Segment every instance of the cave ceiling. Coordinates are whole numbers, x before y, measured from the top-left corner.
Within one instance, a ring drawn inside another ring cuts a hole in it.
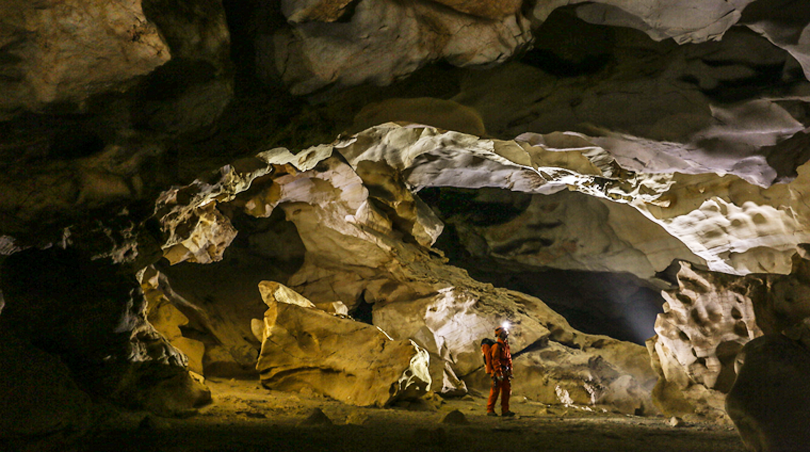
[[[480,366],[475,341],[490,331],[492,319],[509,319],[521,326],[511,339],[525,357],[518,372],[533,384],[522,389],[537,400],[612,404],[622,412],[655,412],[675,387],[685,394],[669,405],[708,404],[719,419],[735,374],[734,357],[749,340],[791,327],[806,316],[810,217],[810,2],[782,0],[546,0],[283,0],[275,3],[256,0],[0,0],[0,265],[0,319],[50,355],[71,354],[58,345],[62,333],[84,350],[58,369],[109,353],[127,362],[158,362],[178,368],[188,401],[211,400],[186,374],[186,368],[201,374],[256,375],[258,355],[264,387],[297,388],[304,383],[275,368],[308,369],[269,348],[274,337],[311,352],[298,338],[303,323],[326,331],[324,338],[355,334],[370,348],[397,340],[388,361],[411,366],[408,379],[396,369],[385,375],[404,395],[431,391],[459,394],[488,382],[474,377]],[[105,323],[87,329],[81,308],[74,317],[62,307],[95,292],[110,295],[87,309],[104,311]],[[386,390],[364,394],[337,383],[330,394],[381,406],[390,403]],[[337,355],[334,365],[363,370],[365,365]],[[61,274],[87,281],[75,295]],[[649,391],[660,376],[659,406],[653,409]],[[139,390],[120,385],[116,397],[126,399]],[[94,328],[115,345],[96,344]],[[348,316],[382,329],[359,327]],[[50,310],[61,312],[52,322],[44,320]],[[37,339],[36,328],[56,331]],[[538,369],[554,376],[543,384]]]
[[[161,191],[244,156],[281,144],[296,153],[310,145],[357,140],[350,135],[387,121],[409,122],[473,134],[480,139],[438,134],[430,150],[415,136],[401,140],[388,156],[373,155],[407,174],[414,192],[428,187],[497,188],[520,192],[550,194],[568,189],[629,206],[674,238],[671,259],[685,258],[727,273],[788,272],[795,247],[806,240],[805,181],[808,61],[805,27],[809,9],[800,2],[760,1],[681,3],[656,2],[403,2],[386,1],[257,3],[198,0],[182,8],[168,0],[78,6],[71,3],[6,2],[3,22],[2,151],[4,156],[2,230],[5,250],[56,242],[69,226],[90,221],[119,235],[127,220],[136,234]],[[634,273],[643,277],[663,269],[659,257],[644,270],[629,264],[606,265],[601,270]],[[365,133],[384,143],[402,133]]]
[[[374,161],[391,167],[439,213],[452,239],[445,252],[475,256],[520,272],[549,269],[629,274],[648,281],[678,258],[729,274],[788,273],[798,245],[807,241],[807,135],[810,63],[806,29],[810,11],[804,3],[783,1],[641,2],[288,1],[276,3],[199,0],[182,5],[168,0],[135,0],[121,3],[3,2],[0,150],[3,157],[0,234],[4,256],[28,247],[70,242],[137,269],[166,253],[171,262],[176,231],[160,230],[160,200],[171,187],[187,184],[227,164],[236,166],[262,151],[282,146],[295,153],[320,144],[344,156],[355,170]],[[437,205],[452,197],[464,198],[471,212]],[[213,242],[238,231],[211,220],[225,230],[209,231]]]

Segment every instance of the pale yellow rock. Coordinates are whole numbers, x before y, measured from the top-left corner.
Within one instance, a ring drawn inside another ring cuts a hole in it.
[[[275,302],[291,304],[307,308],[315,308],[315,305],[310,301],[296,292],[277,282],[271,281],[263,281],[259,283],[259,288],[263,301],[269,305]]]
[[[268,309],[264,316],[263,344],[256,368],[260,371],[262,383],[266,388],[289,391],[308,389],[352,405],[365,406],[386,406],[395,401],[424,395],[431,383],[428,353],[409,340],[393,340],[376,327],[351,320],[340,318],[311,307],[303,307],[298,304],[266,298]]]
[[[662,292],[666,301],[663,314],[659,314],[655,326],[657,337],[653,340],[661,344],[655,346],[662,361],[662,366],[666,380],[680,383],[684,389],[693,383],[699,383],[709,388],[727,392],[734,380],[733,358],[745,343],[762,334],[756,322],[754,304],[747,294],[748,288],[742,279],[726,275],[695,271],[689,263],[681,263],[681,269],[678,274],[679,288]],[[683,368],[690,381],[681,381],[683,376],[678,377],[672,374],[672,368]],[[670,360],[675,360],[677,364],[666,364]]]
[[[147,320],[155,329],[159,333],[167,339],[169,343],[183,353],[187,359],[187,366],[189,370],[200,375],[204,375],[203,358],[205,351],[205,346],[201,341],[183,337],[180,327],[188,325],[189,320],[180,310],[176,308],[160,289],[160,274],[151,266],[143,270],[141,277],[141,286],[147,301]]]

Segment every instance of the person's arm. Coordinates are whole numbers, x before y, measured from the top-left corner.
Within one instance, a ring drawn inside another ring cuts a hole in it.
[[[492,347],[491,353],[492,357],[492,361],[491,365],[492,369],[492,378],[500,380],[503,379],[503,368],[501,360],[501,356],[502,352],[500,343],[496,342]]]

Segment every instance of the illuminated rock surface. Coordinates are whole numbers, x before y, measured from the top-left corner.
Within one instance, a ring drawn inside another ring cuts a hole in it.
[[[631,413],[654,410],[647,396],[653,377],[644,348],[605,337],[582,335],[538,299],[473,281],[463,270],[450,266],[427,247],[434,240],[438,224],[434,216],[411,195],[395,172],[385,171],[385,166],[358,165],[358,172],[328,153],[329,147],[318,147],[294,157],[282,148],[260,154],[260,159],[274,163],[272,172],[259,167],[244,176],[244,184],[221,183],[211,187],[194,186],[180,189],[202,204],[210,201],[196,192],[215,193],[223,200],[232,199],[233,207],[223,207],[227,212],[239,205],[248,214],[270,217],[275,207],[283,208],[289,221],[295,225],[305,250],[303,266],[290,278],[290,284],[316,306],[340,300],[350,312],[383,329],[395,339],[414,341],[431,354],[434,391],[442,393],[464,392],[466,385],[486,390],[489,381],[481,371],[479,344],[481,337],[491,336],[494,326],[507,319],[516,325],[512,340],[515,352],[525,349],[526,357],[516,362],[517,385],[525,385],[525,392],[545,403],[605,405]],[[285,377],[275,384],[272,371],[264,379],[270,387],[284,386]],[[273,353],[260,360],[260,371],[271,367]],[[340,392],[338,383],[332,383],[325,393]],[[196,209],[194,202],[183,207],[190,212]],[[372,403],[384,405],[388,401],[375,399]],[[262,350],[277,350],[265,345]]]
[[[4,60],[2,68],[10,76],[4,79],[2,87],[4,95],[0,107],[0,117],[7,117],[17,109],[37,110],[50,103],[84,103],[90,95],[124,87],[136,77],[147,74],[171,59],[170,49],[160,35],[158,29],[144,17],[141,0],[120,2],[94,2],[84,6],[74,2],[42,2],[35,4],[24,1],[4,2],[4,20],[3,44],[10,57]]]
[[[654,367],[661,376],[652,397],[661,410],[670,415],[687,416],[697,413],[715,417],[723,417],[727,404],[725,395],[735,391],[735,398],[739,398],[743,387],[757,384],[759,371],[747,370],[748,374],[737,389],[732,388],[740,372],[738,354],[751,340],[763,345],[752,345],[755,355],[753,368],[766,365],[768,352],[760,351],[789,343],[786,339],[773,339],[783,332],[799,343],[807,338],[803,322],[810,308],[806,294],[810,288],[808,284],[808,261],[795,255],[791,275],[752,274],[743,278],[697,269],[686,263],[681,263],[677,274],[678,288],[665,291],[664,295],[667,301],[663,314],[659,315],[655,325],[657,335],[648,341]],[[753,400],[768,400],[783,398],[758,392],[748,399],[738,402],[746,406],[746,414],[738,413],[732,417],[739,429],[760,427],[749,426],[740,416],[760,416],[767,412],[779,412],[775,409],[759,410]],[[780,357],[773,364],[777,370],[782,367],[780,352],[773,351],[775,357]],[[764,371],[763,381],[776,378]],[[758,340],[764,336],[770,339]]]
[[[679,418],[678,434],[706,421],[729,426],[723,401],[737,375],[732,362],[745,343],[782,334],[801,342],[796,327],[810,314],[806,255],[810,98],[807,3],[776,0],[477,2],[461,0],[285,0],[281,2],[191,1],[0,1],[0,325],[0,387],[13,391],[27,418],[0,427],[0,450],[33,440],[97,450],[84,433],[97,426],[102,438],[139,409],[163,415],[292,421],[280,402],[296,395],[260,388],[256,365],[264,337],[253,320],[263,318],[262,280],[283,283],[310,300],[315,308],[289,307],[367,328],[380,327],[398,341],[424,348],[425,396],[386,402],[385,390],[372,385],[373,404],[438,410],[455,397],[461,410],[475,409],[489,383],[480,368],[479,341],[504,319],[514,323],[515,409],[519,415],[564,418],[572,413],[644,415],[630,422],[639,429],[659,411]],[[727,405],[743,437],[766,448],[804,439],[799,432],[774,432],[762,422],[762,396],[734,399]],[[641,444],[633,433],[601,436],[584,449],[722,450],[667,434]],[[485,429],[464,446],[492,450],[490,435],[526,440],[511,448],[577,450],[562,437],[533,439],[532,435],[493,435]],[[137,437],[109,444],[156,449],[167,421],[139,418]],[[785,367],[753,347],[740,387]],[[419,427],[417,445],[459,447],[450,430]],[[350,417],[323,400],[300,408],[323,411],[335,427]],[[384,409],[369,417],[354,408],[350,424],[395,424]],[[202,379],[237,379],[220,399],[197,382]],[[26,354],[44,369],[39,376],[15,363]],[[47,418],[47,399],[59,404],[60,423]],[[251,394],[232,395],[237,381],[255,384]],[[803,417],[785,406],[772,419]],[[473,424],[492,420],[463,412]],[[194,407],[212,399],[215,409]]]
[[[257,366],[263,386],[272,389],[294,391],[306,388],[313,391],[350,404],[362,406],[386,406],[396,401],[418,398],[425,394],[431,383],[427,352],[408,340],[393,340],[378,328],[348,319],[340,318],[319,310],[309,301],[287,288],[276,283],[263,283],[263,298],[268,307],[261,330],[262,347]]]

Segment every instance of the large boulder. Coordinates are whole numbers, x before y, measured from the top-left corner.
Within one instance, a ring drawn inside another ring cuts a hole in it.
[[[9,52],[0,65],[4,74],[0,99],[0,119],[8,119],[20,110],[38,111],[51,104],[83,104],[92,95],[112,90],[120,90],[134,84],[137,77],[147,74],[171,59],[170,51],[156,26],[145,17],[141,0],[128,0],[121,2],[65,2],[49,1],[34,3],[23,0],[13,0],[2,5],[3,31],[0,35],[0,47]]]
[[[349,14],[341,15],[342,20],[333,22],[305,21],[307,17],[316,17],[300,8],[282,8],[294,22],[272,35],[261,36],[257,45],[259,52],[259,70],[271,78],[279,73],[293,94],[307,94],[331,85],[343,87],[366,83],[388,85],[429,63],[443,59],[456,66],[482,65],[502,62],[530,44],[532,38],[528,21],[520,12],[504,15],[494,11],[500,17],[493,19],[478,17],[451,9],[433,2],[404,3],[388,0],[367,0],[358,2]]]
[[[758,299],[758,285],[752,285],[743,278],[696,269],[689,263],[681,262],[677,276],[678,288],[662,291],[666,301],[663,313],[658,315],[655,325],[656,336],[649,340],[648,344],[656,369],[661,375],[654,399],[665,414],[684,416],[696,413],[723,420],[723,395],[728,392],[735,379],[734,360],[737,353],[747,342],[763,334],[755,320],[753,299]]]
[[[791,339],[781,334],[769,334],[753,340],[746,344],[738,356],[738,376],[726,399],[726,408],[746,445],[752,450],[767,452],[805,450],[810,440],[810,432],[807,428],[807,420],[810,416],[810,381],[806,378],[810,371],[810,350],[807,346],[810,342]]]
[[[386,406],[396,401],[424,395],[431,383],[428,353],[409,340],[392,340],[379,328],[318,310],[312,303],[283,285],[266,282],[261,285],[264,300],[268,307],[260,332],[263,340],[261,352],[257,364],[263,386],[271,389],[288,390],[308,389],[346,403],[361,406]]]
[[[743,277],[708,271],[686,262],[679,263],[677,277],[678,287],[662,292],[666,300],[665,312],[658,316],[655,326],[657,335],[647,342],[654,366],[660,377],[654,392],[654,400],[665,414],[683,416],[700,415],[706,417],[728,420],[724,412],[725,396],[739,377],[735,359],[747,343],[764,335],[772,336],[784,333],[797,340],[804,338],[802,322],[810,313],[807,295],[810,291],[809,261],[797,255],[793,259],[793,268],[790,275],[752,274]],[[805,256],[806,244],[801,250]]]

